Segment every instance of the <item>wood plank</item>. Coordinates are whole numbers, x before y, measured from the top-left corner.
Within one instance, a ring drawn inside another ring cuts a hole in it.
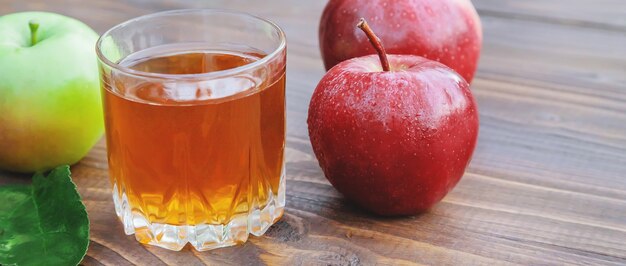
[[[580,27],[585,27],[626,32],[626,2],[619,0],[596,0],[592,1],[582,0],[572,0],[568,1],[552,0],[536,0],[514,1],[488,0],[477,0],[472,1],[478,10],[480,15],[503,17],[527,20],[533,20],[551,23],[564,24]]]
[[[623,90],[626,77],[626,34],[564,25],[548,24],[540,22],[514,20],[487,16],[482,18],[484,30],[484,42],[478,74],[481,78],[496,79],[541,86],[541,82],[563,85],[577,93],[581,97],[602,97],[611,109],[618,108],[617,111],[623,111],[623,105],[618,102],[626,99]],[[560,89],[563,87],[555,87],[550,89]]]

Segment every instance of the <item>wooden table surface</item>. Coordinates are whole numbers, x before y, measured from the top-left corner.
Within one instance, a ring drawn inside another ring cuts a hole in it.
[[[168,9],[211,7],[229,8],[251,12],[276,21],[287,33],[289,45],[288,77],[287,206],[284,218],[262,237],[253,237],[245,245],[199,253],[188,248],[179,253],[141,245],[131,236],[126,236],[115,215],[110,193],[104,143],[99,143],[86,158],[72,168],[74,178],[84,199],[91,221],[91,243],[83,264],[88,265],[199,265],[203,264],[366,265],[442,264],[455,265],[480,264],[521,264],[532,265],[593,264],[626,265],[626,3],[622,0],[474,0],[483,23],[484,44],[477,77],[472,85],[480,110],[480,136],[473,160],[461,182],[445,199],[430,211],[418,216],[394,219],[373,217],[347,204],[324,177],[312,152],[307,134],[306,117],[309,97],[324,72],[317,42],[318,20],[326,0],[200,1],[132,0],[124,2],[105,0],[36,1],[0,0],[0,14],[29,10],[48,10],[72,16],[85,22],[101,33],[116,24],[133,17]],[[20,182],[19,178],[4,173],[0,183]]]

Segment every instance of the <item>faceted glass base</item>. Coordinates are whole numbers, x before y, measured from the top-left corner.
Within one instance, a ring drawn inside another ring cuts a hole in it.
[[[135,234],[136,238],[139,242],[177,251],[182,249],[189,242],[197,251],[204,251],[243,243],[247,240],[249,233],[259,237],[264,234],[270,226],[279,220],[283,213],[285,204],[285,180],[283,175],[280,183],[277,196],[271,196],[264,208],[250,210],[248,214],[235,215],[228,224],[207,224],[178,226],[165,224],[151,223],[142,213],[133,211],[124,192],[118,193],[117,183],[113,187],[113,199],[116,213],[124,225],[124,230],[127,235]]]

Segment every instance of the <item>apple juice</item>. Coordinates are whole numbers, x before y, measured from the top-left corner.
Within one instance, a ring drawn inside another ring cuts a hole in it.
[[[150,223],[173,225],[228,224],[238,213],[248,215],[249,210],[261,209],[277,197],[283,174],[283,161],[285,141],[285,68],[260,80],[252,77],[221,77],[202,81],[202,75],[216,74],[249,64],[264,57],[262,53],[219,50],[190,50],[154,49],[124,58],[119,64],[132,70],[160,74],[172,78],[166,81],[143,78],[139,82],[130,77],[113,77],[103,80],[103,92],[110,178],[122,201],[126,200],[134,213],[146,217]],[[192,77],[192,73],[200,78],[196,81],[178,80]]]

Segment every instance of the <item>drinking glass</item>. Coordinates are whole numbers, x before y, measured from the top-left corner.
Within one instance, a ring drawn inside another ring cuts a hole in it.
[[[108,163],[115,210],[122,223],[126,234],[134,234],[139,242],[178,251],[189,243],[198,250],[206,250],[245,242],[250,233],[259,237],[282,216],[285,203],[285,180],[284,176],[286,40],[283,32],[275,23],[249,14],[223,10],[195,9],[162,12],[136,18],[115,26],[102,35],[97,44],[105,119]]]

